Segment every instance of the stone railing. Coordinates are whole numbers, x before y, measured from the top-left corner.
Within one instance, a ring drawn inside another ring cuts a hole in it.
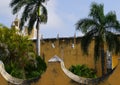
[[[74,74],[70,71],[67,69],[66,68],[62,59],[61,59],[57,56],[55,56],[51,58],[48,62],[60,62],[61,66],[61,68],[66,75],[71,79],[76,82],[81,84],[92,85],[97,84],[102,81],[109,76],[112,72],[112,71],[109,73],[99,78],[86,78],[78,76]]]
[[[16,78],[12,76],[8,73],[6,71],[4,67],[4,65],[2,61],[0,61],[0,72],[3,78],[7,81],[12,84],[19,85],[28,85],[32,82],[36,82],[40,77],[38,77],[31,79],[26,80],[22,79]]]
[[[20,79],[13,77],[5,71],[4,65],[2,61],[0,61],[0,72],[3,77],[4,78],[9,82],[15,84],[22,84],[24,80],[22,79]]]

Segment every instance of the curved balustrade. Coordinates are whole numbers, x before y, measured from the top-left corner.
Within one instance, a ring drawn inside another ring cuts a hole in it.
[[[91,85],[99,83],[101,81],[102,81],[112,73],[112,70],[110,73],[103,76],[99,78],[86,78],[78,76],[74,74],[70,71],[67,69],[66,68],[62,59],[61,59],[57,56],[55,56],[48,61],[49,62],[60,62],[61,66],[61,68],[66,75],[71,79],[76,82],[83,84],[90,84],[88,85],[92,84]]]
[[[4,65],[2,61],[0,61],[0,72],[3,77],[9,82],[15,84],[21,84],[25,81],[22,79],[16,78],[7,73],[4,67]]]
[[[105,76],[98,78],[93,79],[95,78],[86,78],[78,76],[74,74],[70,71],[67,69],[66,68],[62,59],[61,59],[57,56],[55,56],[48,61],[49,62],[60,62],[61,66],[61,68],[66,75],[71,79],[76,82],[83,84],[90,84],[88,85],[93,84],[91,85],[99,83],[101,81],[102,81],[112,73],[112,72],[108,74],[105,75]],[[6,71],[4,67],[4,65],[2,61],[0,61],[0,72],[3,77],[4,78],[9,82],[13,84],[18,84],[19,85],[32,82],[38,80],[39,78],[39,77],[29,80],[27,80],[16,78],[12,76],[8,73]]]
[[[4,67],[4,65],[2,61],[0,59],[0,72],[4,79],[9,82],[13,84],[20,85],[24,85],[32,83],[30,82],[35,82],[41,77],[37,77],[32,79],[25,79],[27,80],[23,79],[16,78],[12,76],[8,73],[6,71]]]

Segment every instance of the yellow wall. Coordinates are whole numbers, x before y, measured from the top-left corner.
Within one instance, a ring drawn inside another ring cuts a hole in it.
[[[100,83],[100,85],[120,85],[120,60],[116,62],[118,62],[118,64],[116,68],[113,72],[107,79]]]
[[[94,50],[94,44],[93,40],[89,48],[89,54],[88,56],[84,56],[82,55],[82,51],[80,45],[80,38],[75,38],[77,39],[71,38],[63,38],[59,39],[53,38],[55,39],[45,39],[41,41],[41,55],[44,57],[48,67],[46,71],[38,81],[38,82],[31,84],[34,85],[79,85],[79,84],[74,82],[64,74],[64,73],[60,67],[60,64],[58,63],[48,63],[48,60],[55,55],[56,55],[63,59],[65,63],[65,65],[68,69],[71,65],[81,64],[85,64],[89,67],[91,68],[95,68],[94,57],[93,58]],[[101,76],[101,63],[100,58],[97,62],[96,66],[97,68],[97,72],[98,76]],[[0,76],[0,85],[8,85],[6,81]],[[115,64],[116,65],[118,61],[117,62],[117,57],[116,56],[112,58],[114,59],[112,59],[114,63],[112,64],[114,68]],[[106,81],[105,81],[100,85],[110,85],[105,82],[108,82],[108,80],[107,78]],[[115,75],[116,77],[119,72],[120,71],[114,71],[118,73],[115,73]],[[114,79],[113,82],[115,82],[119,83],[120,82],[115,80],[117,79]],[[52,47],[52,44],[54,43],[55,48]],[[72,48],[72,44],[74,43],[74,48]],[[112,78],[112,76],[110,76],[110,81]],[[118,85],[116,84],[110,84],[113,85]],[[119,68],[120,66],[116,68]]]
[[[112,68],[115,68],[118,63],[118,56],[116,55],[112,55]]]
[[[0,85],[8,85],[7,81],[3,78],[1,74],[0,75]]]
[[[81,48],[80,42],[80,38],[75,38],[77,39],[71,38],[63,38],[59,39],[45,39],[41,41],[41,56],[43,56],[44,57],[46,62],[48,62],[49,59],[55,55],[59,56],[60,58],[64,60],[66,67],[68,68],[72,65],[80,64],[84,64],[88,66],[89,67],[94,69],[95,68],[94,55],[93,56],[94,50],[94,44],[93,46],[94,42],[92,41],[91,45],[90,43],[89,51],[89,55],[83,55]],[[98,76],[101,76],[101,66],[100,62],[101,64],[100,58],[97,62],[96,68],[97,66],[97,72]],[[52,44],[54,44],[55,48],[52,47]],[[72,48],[72,44],[74,44],[74,48]]]

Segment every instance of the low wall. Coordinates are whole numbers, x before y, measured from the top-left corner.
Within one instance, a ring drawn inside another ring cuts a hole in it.
[[[7,81],[3,78],[1,74],[0,75],[0,85],[8,85]]]
[[[48,63],[48,67],[46,71],[37,82],[32,83],[31,85],[81,85],[83,84],[79,84],[73,81],[65,75],[61,68],[60,63],[58,62],[54,63]],[[120,73],[119,75],[120,69],[120,62],[112,74],[107,78],[99,84],[96,85],[119,85],[120,81]],[[0,85],[10,85],[12,84],[8,84],[8,82],[0,75]],[[95,84],[90,84],[93,85]],[[26,83],[25,85],[27,85]],[[30,85],[29,83],[28,85]]]

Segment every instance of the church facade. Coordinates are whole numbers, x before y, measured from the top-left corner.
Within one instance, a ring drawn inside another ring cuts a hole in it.
[[[19,28],[20,20],[19,21],[18,17],[17,15],[15,19],[12,23],[11,28],[17,30],[19,33],[20,34],[24,36],[28,36],[30,40],[32,40],[36,39],[37,34],[35,33],[37,33],[36,28],[33,28],[30,35],[28,35],[28,31],[27,26],[24,26],[22,30],[20,32],[20,26]]]

